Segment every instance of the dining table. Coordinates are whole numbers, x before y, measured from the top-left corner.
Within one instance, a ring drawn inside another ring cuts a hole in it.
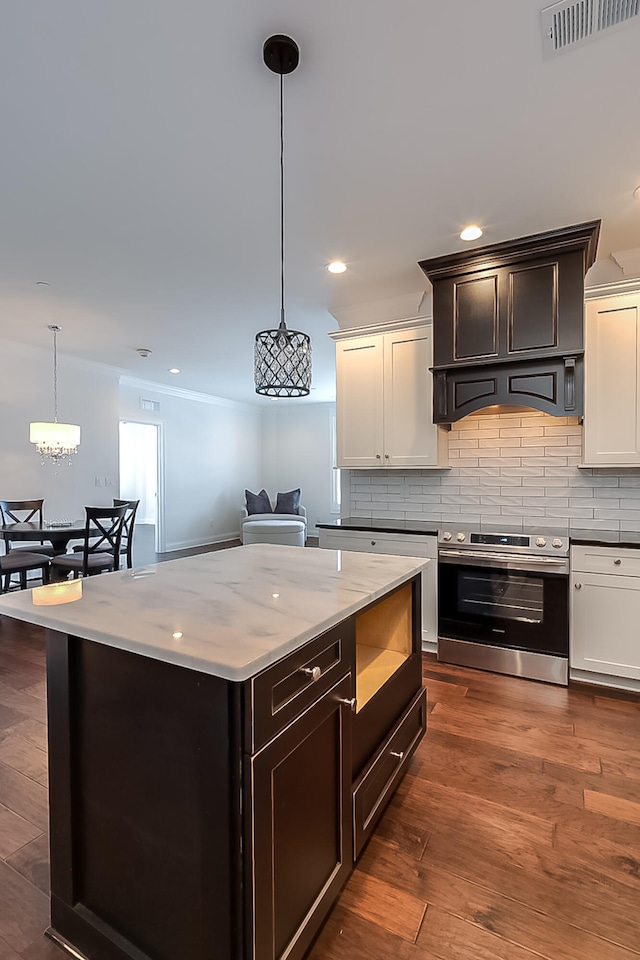
[[[78,520],[62,521],[57,524],[52,521],[42,523],[31,521],[8,523],[0,526],[0,537],[5,540],[7,553],[11,548],[13,541],[28,541],[34,543],[48,541],[54,548],[62,553],[66,552],[69,542],[74,539],[83,539],[85,534],[86,522],[83,518]],[[37,552],[35,546],[33,552]]]

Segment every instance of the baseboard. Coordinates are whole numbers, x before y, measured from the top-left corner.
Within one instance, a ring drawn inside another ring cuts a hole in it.
[[[640,693],[640,680],[618,677],[574,668],[570,668],[569,676],[570,682],[579,683],[591,686],[620,690],[625,690],[636,693]]]
[[[195,539],[178,542],[166,543],[165,548],[161,553],[169,553],[199,547],[207,546],[213,543],[219,543],[236,540],[240,539],[240,531],[234,531]]]
[[[437,641],[428,640],[423,635],[422,644],[422,652],[427,653],[437,654],[438,644],[437,646]]]

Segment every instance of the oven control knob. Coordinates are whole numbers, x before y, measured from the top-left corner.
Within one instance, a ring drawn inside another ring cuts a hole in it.
[[[536,541],[536,546],[540,547],[541,548],[546,546],[546,539],[543,537],[537,537],[535,543]]]
[[[559,548],[563,547],[563,540],[559,538],[554,538],[552,541],[552,546],[555,548]]]
[[[443,533],[442,538],[443,541],[450,541],[452,538],[452,534],[448,531]]]
[[[457,541],[461,542],[465,541],[466,537],[467,536],[463,533],[458,533],[456,539],[458,540]]]

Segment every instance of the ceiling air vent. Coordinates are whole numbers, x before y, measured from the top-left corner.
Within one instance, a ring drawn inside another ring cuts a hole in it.
[[[640,14],[640,0],[562,0],[560,2],[541,10],[544,57],[550,57],[595,38],[602,31],[624,24]]]
[[[147,411],[160,411],[160,402],[155,400],[147,399],[140,397],[140,409]]]

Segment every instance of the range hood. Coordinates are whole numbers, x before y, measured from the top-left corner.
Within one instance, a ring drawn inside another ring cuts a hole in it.
[[[583,411],[584,297],[584,275],[595,259],[600,225],[599,220],[418,262],[433,285],[434,393],[433,422],[448,424],[484,407],[503,404],[533,407],[555,416],[581,416]]]

